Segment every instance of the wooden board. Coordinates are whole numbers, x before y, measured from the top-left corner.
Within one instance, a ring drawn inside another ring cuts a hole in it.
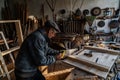
[[[11,53],[12,52],[13,52],[20,49],[20,46],[15,46],[17,47],[13,47],[7,50],[1,52],[2,56],[4,56]]]
[[[106,53],[111,54],[118,55],[116,54],[120,55],[120,51],[113,50],[105,48],[96,47],[90,46],[85,46],[85,50],[86,49],[94,50],[98,52],[98,51],[101,52],[105,53],[108,52]]]
[[[68,59],[76,62],[81,63],[86,65],[87,63],[87,66],[92,67],[96,67],[94,68],[98,69],[102,71],[106,71],[106,73],[109,69],[109,67],[99,64],[98,64],[95,62],[89,61],[85,59],[82,59],[76,56],[77,57],[72,56],[68,56]]]
[[[99,52],[93,50],[92,53],[92,57],[89,57],[83,54],[90,50],[86,49],[84,49],[83,51],[78,54],[77,52],[77,55],[73,55],[74,57],[74,61],[73,59],[69,59],[69,58],[64,60],[63,62],[67,63],[74,66],[86,71],[99,76],[106,79],[108,74],[110,70],[114,64],[116,60],[118,57],[118,55],[106,53],[105,52],[103,53],[99,51]],[[88,66],[91,65],[96,65],[100,67],[104,66],[103,67],[103,69],[108,69],[108,71],[101,70],[95,66]],[[77,58],[77,62],[76,60]],[[81,61],[82,59],[82,63]]]

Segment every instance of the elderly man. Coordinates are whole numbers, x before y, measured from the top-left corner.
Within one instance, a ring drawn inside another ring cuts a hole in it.
[[[48,46],[48,45],[50,38],[55,37],[56,32],[60,32],[60,31],[57,25],[54,21],[48,20],[47,22],[46,20],[45,26],[42,28],[35,31],[28,36],[26,38],[22,44],[18,55],[15,62],[15,72],[16,80],[45,80],[45,78],[42,74],[38,69],[39,66],[48,65],[53,63],[58,59],[60,59],[60,56],[61,52],[53,49]]]

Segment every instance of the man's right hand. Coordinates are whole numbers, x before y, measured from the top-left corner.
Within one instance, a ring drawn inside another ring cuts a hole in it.
[[[64,59],[65,53],[63,50],[62,53],[61,53],[57,55],[56,54],[56,59],[59,60],[61,60],[63,57]]]

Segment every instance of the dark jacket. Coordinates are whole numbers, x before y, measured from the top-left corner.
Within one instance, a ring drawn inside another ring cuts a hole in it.
[[[60,53],[59,52],[59,51],[51,49],[52,48],[48,47],[48,43],[49,39],[45,34],[44,32],[46,31],[42,30],[39,30],[39,29],[29,35],[24,41],[22,45],[21,46],[20,50],[15,62],[15,69],[20,71],[23,72],[35,72],[37,70],[38,66],[41,66],[51,64],[55,62],[55,55]]]

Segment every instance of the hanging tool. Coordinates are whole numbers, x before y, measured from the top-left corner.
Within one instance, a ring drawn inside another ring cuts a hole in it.
[[[55,16],[54,13],[56,2],[58,0],[48,0],[50,1],[47,0],[46,1],[52,12],[53,18],[53,20],[55,20]]]

